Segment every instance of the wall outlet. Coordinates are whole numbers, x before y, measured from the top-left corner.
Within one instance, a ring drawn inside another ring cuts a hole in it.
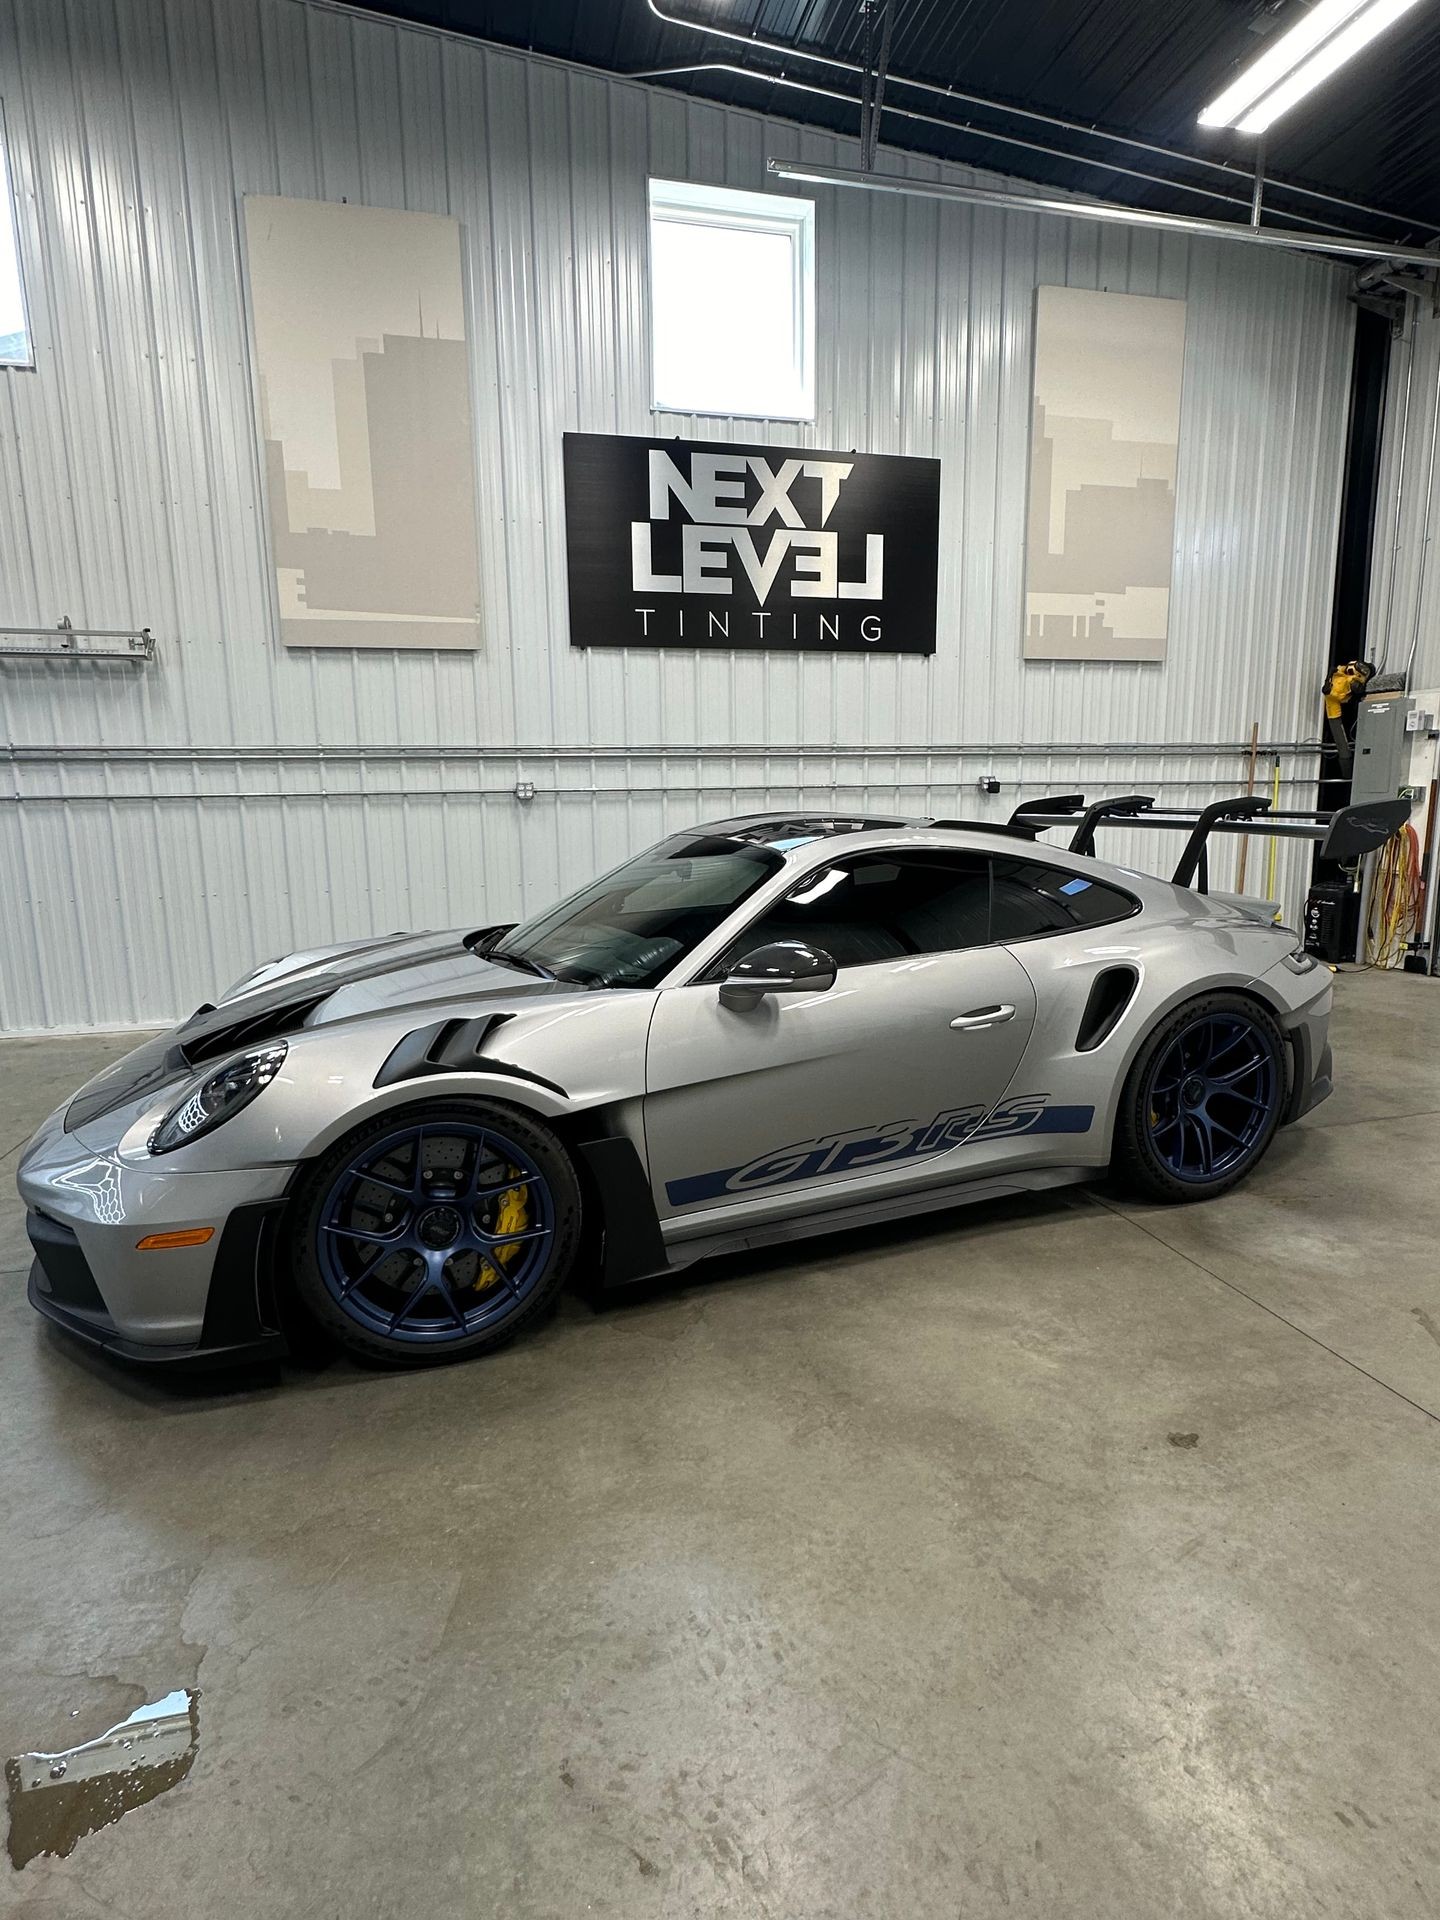
[[[514,788],[514,796],[517,801],[524,803],[534,800],[536,792],[535,784],[530,781],[517,781]]]
[[[979,791],[986,794],[994,794],[999,792],[1001,788],[1001,782],[997,777],[988,775],[981,775],[976,783]]]

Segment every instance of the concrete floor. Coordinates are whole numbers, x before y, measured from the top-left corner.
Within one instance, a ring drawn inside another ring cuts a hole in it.
[[[4,1754],[72,1745],[174,1686],[202,1688],[199,1758],[185,1783],[57,1858],[0,1871],[0,1910],[42,1920],[114,1915],[412,1916],[968,1920],[1025,1908],[1044,1916],[1431,1916],[1440,1906],[1440,1184],[1440,987],[1422,978],[1351,975],[1338,982],[1338,1095],[1279,1142],[1247,1188],[1209,1207],[1164,1211],[1080,1197],[985,1209],[714,1266],[665,1292],[596,1316],[576,1300],[539,1336],[491,1361],[412,1379],[335,1368],[232,1389],[178,1392],[87,1362],[29,1313],[13,1164],[28,1130],[76,1081],[127,1044],[109,1038],[7,1044],[0,1053],[0,1724]]]

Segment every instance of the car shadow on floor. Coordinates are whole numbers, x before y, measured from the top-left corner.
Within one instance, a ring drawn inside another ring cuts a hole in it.
[[[571,1337],[589,1322],[604,1318],[622,1327],[627,1314],[678,1312],[714,1288],[747,1286],[760,1290],[817,1264],[843,1268],[904,1258],[907,1248],[922,1249],[971,1234],[987,1234],[1027,1223],[1038,1225],[1087,1205],[1084,1186],[972,1203],[871,1226],[843,1229],[751,1250],[715,1256],[670,1274],[605,1291],[583,1274],[571,1277],[553,1313],[515,1344],[534,1351]],[[193,1412],[208,1405],[235,1406],[266,1399],[282,1389],[301,1392],[356,1387],[410,1370],[360,1363],[340,1354],[321,1354],[220,1371],[156,1370],[106,1357],[45,1322],[36,1332],[47,1365],[83,1373],[96,1383],[157,1414]]]
[[[151,1368],[107,1356],[45,1320],[35,1328],[41,1363],[72,1375],[77,1373],[135,1403],[162,1411],[171,1408],[186,1412],[206,1403],[240,1404],[265,1398],[277,1389],[289,1367],[270,1362],[244,1367],[190,1372]]]
[[[929,1247],[959,1235],[1002,1230],[1017,1223],[1050,1221],[1086,1204],[1086,1187],[1079,1186],[967,1203],[863,1227],[841,1228],[755,1249],[713,1256],[670,1274],[609,1290],[575,1288],[592,1311],[607,1313],[693,1294],[719,1285],[781,1283],[799,1269],[819,1265],[845,1267],[902,1257],[908,1247]]]

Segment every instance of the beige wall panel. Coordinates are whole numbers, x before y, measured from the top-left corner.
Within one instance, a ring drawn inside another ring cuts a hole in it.
[[[1174,538],[1175,498],[1186,310],[1184,301],[1056,286],[1037,288],[1024,651],[1025,659],[1161,661],[1166,653]]]
[[[442,215],[251,195],[245,201],[255,371],[265,462],[270,543],[281,638],[288,647],[475,648],[479,646],[479,579],[469,374],[459,224]]]

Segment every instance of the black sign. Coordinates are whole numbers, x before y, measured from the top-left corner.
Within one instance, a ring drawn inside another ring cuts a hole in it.
[[[572,646],[777,649],[929,654],[935,652],[940,462],[934,459],[732,444],[569,433],[563,438],[571,635]]]

